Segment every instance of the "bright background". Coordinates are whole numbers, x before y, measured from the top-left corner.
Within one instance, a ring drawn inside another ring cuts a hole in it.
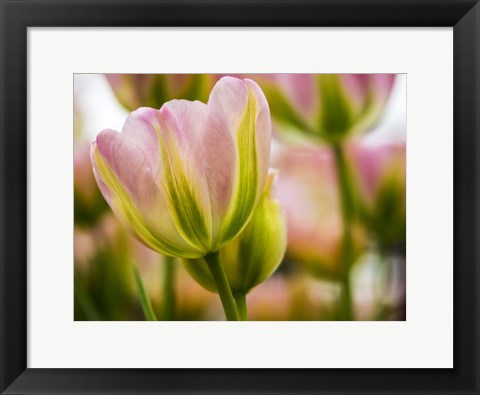
[[[83,115],[84,121],[83,129],[90,140],[94,140],[99,131],[108,128],[120,131],[122,127],[128,112],[125,108],[121,106],[104,76],[100,74],[76,74],[74,79],[75,89],[79,94],[76,98],[79,108]],[[365,139],[370,142],[393,141],[402,143],[406,141],[406,111],[407,77],[405,74],[397,74],[396,81],[389,102],[382,118],[382,122],[373,130],[369,132]]]

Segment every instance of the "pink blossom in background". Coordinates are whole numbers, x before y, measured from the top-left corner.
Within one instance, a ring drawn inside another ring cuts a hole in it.
[[[374,204],[383,183],[390,178],[396,178],[397,181],[405,186],[406,178],[406,149],[405,144],[383,144],[372,146],[367,146],[359,143],[351,147],[351,154],[353,157],[355,173],[356,173],[362,197],[366,203],[370,206]]]
[[[309,269],[320,276],[335,277],[339,275],[343,233],[343,226],[336,173],[332,154],[329,150],[315,149],[290,149],[280,154],[274,164],[278,168],[280,173],[277,188],[277,197],[287,212],[287,222],[288,234],[287,255],[302,262]],[[363,232],[359,226],[355,225],[353,229],[356,255],[360,252],[364,238]]]
[[[390,96],[395,78],[395,74],[267,74],[258,76],[258,82],[265,92],[271,108],[273,118],[277,123],[280,134],[289,134],[293,131],[305,136],[330,142],[335,142],[343,139],[347,136],[365,132],[373,128],[379,120]]]
[[[195,74],[105,74],[106,77],[114,93],[118,100],[127,110],[132,111],[140,107],[147,107],[160,108],[164,103],[173,99],[181,99],[206,101],[215,81],[213,75]]]
[[[389,245],[405,241],[406,237],[406,149],[405,144],[381,144],[373,146],[368,146],[358,143],[350,148],[350,154],[358,187],[359,197],[363,218],[370,230],[381,244]]]

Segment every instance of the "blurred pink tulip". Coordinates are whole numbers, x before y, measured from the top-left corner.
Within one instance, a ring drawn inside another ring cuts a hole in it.
[[[270,152],[271,129],[269,107],[261,89],[253,81],[225,77],[218,81],[211,93],[207,105],[198,101],[174,100],[163,105],[160,110],[149,108],[140,108],[129,115],[121,133],[109,129],[102,131],[92,145],[91,157],[97,182],[105,198],[123,225],[147,246],[165,255],[187,258],[198,258],[221,248],[244,228],[261,196],[267,180]]]
[[[247,300],[249,308],[249,318],[254,321],[258,320],[271,321],[284,321],[288,320],[292,309],[292,301],[288,282],[283,276],[275,276],[256,288],[247,296]]]
[[[330,320],[334,318],[333,314],[338,293],[338,287],[329,283],[319,281],[303,274],[299,273],[287,276],[276,275],[254,289],[247,297],[250,319],[254,321],[286,321],[293,320],[297,321],[310,320]]]
[[[287,248],[287,255],[293,259],[302,262],[309,271],[318,276],[337,279],[341,273],[341,260],[343,237],[343,225],[337,179],[333,154],[327,150],[296,149],[284,151],[274,165],[280,169],[280,175],[277,190],[277,197],[287,212],[288,243]],[[364,231],[355,223],[352,228],[353,238],[353,257],[359,256],[364,244]]]
[[[177,320],[223,320],[223,310],[218,296],[213,293],[206,290],[200,285],[179,265],[178,267],[176,293],[178,299],[177,310]]]
[[[395,74],[268,74],[258,76],[258,81],[265,93],[269,102],[273,118],[281,126],[278,131],[287,133],[292,131],[314,139],[319,139],[331,143],[338,143],[348,136],[371,129],[378,121],[389,98],[395,78]]]
[[[74,263],[76,267],[83,268],[87,268],[95,255],[96,249],[94,235],[90,232],[84,229],[75,226],[74,231]]]
[[[390,244],[405,241],[406,223],[406,150],[404,144],[386,144],[374,146],[367,146],[359,144],[350,148],[353,164],[353,168],[358,186],[363,217],[370,229],[382,244]]]
[[[213,76],[200,74],[106,74],[106,77],[114,93],[121,104],[130,111],[146,106],[156,108],[160,108],[162,104],[173,99],[182,99],[206,101],[214,82]]]

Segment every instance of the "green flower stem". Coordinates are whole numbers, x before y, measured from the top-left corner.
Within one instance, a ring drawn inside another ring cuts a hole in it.
[[[163,264],[163,282],[162,286],[163,296],[163,307],[162,316],[163,320],[170,321],[175,320],[176,301],[175,284],[176,260],[174,257],[165,256]]]
[[[219,255],[218,251],[207,254],[204,258],[208,265],[212,275],[216,283],[217,288],[225,313],[227,320],[232,321],[238,321],[239,317],[233,295],[225,273],[219,259]]]
[[[342,286],[341,307],[340,314],[341,320],[350,321],[354,319],[353,311],[352,294],[351,285],[349,276],[350,272],[348,269],[347,272],[342,275]]]
[[[98,311],[94,303],[90,297],[86,289],[85,290],[79,282],[75,282],[74,293],[74,299],[77,303],[79,307],[85,315],[86,320],[91,321],[102,321],[101,315]],[[75,313],[77,307],[75,305]]]
[[[377,249],[379,258],[379,270],[381,278],[381,285],[379,298],[380,300],[379,304],[377,308],[377,313],[375,319],[378,320],[383,321],[387,320],[391,312],[391,307],[386,300],[391,287],[391,275],[392,275],[390,266],[388,249],[384,246],[378,245]]]
[[[241,292],[235,292],[234,295],[238,313],[241,321],[248,321],[248,314],[247,310],[246,297],[245,293]]]
[[[352,190],[351,178],[343,147],[339,144],[334,144],[332,148],[334,154],[338,178],[341,202],[343,221],[343,239],[341,269],[342,276],[341,277],[342,286],[341,303],[341,319],[347,321],[353,319],[352,294],[350,279],[350,269],[353,258],[353,242],[351,230],[354,211],[354,198]]]
[[[156,321],[157,319],[151,304],[150,300],[146,291],[140,274],[134,262],[132,266],[140,301],[145,317],[149,321]]]

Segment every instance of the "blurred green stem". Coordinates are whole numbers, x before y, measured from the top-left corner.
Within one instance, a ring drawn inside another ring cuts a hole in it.
[[[132,266],[140,301],[145,317],[149,321],[156,321],[157,319],[154,312],[148,295],[146,291],[140,274],[134,261]]]
[[[241,321],[248,321],[248,314],[247,310],[246,297],[245,293],[241,292],[235,292],[234,295],[239,317]]]
[[[379,302],[375,319],[381,321],[388,320],[391,311],[391,307],[388,302],[391,285],[391,268],[390,266],[388,249],[386,246],[378,245],[377,249],[379,258],[379,270],[381,278],[381,285],[380,289]]]
[[[213,252],[206,255],[205,258],[216,284],[217,288],[225,313],[227,320],[232,321],[239,321],[239,316],[237,310],[235,301],[227,278],[219,259],[219,255],[218,250],[217,252]]]
[[[86,290],[81,286],[80,282],[75,282],[74,291],[74,297],[78,304],[81,309],[85,315],[86,320],[91,321],[101,321],[102,318],[96,307],[94,303],[91,299]]]
[[[175,286],[176,259],[173,257],[165,256],[163,264],[163,282],[162,286],[163,296],[163,312],[162,316],[163,320],[170,321],[175,320],[176,301]]]
[[[353,320],[352,293],[350,279],[350,269],[353,259],[353,242],[351,230],[352,226],[352,221],[354,213],[354,197],[353,193],[350,173],[345,155],[344,148],[341,144],[333,144],[332,149],[334,154],[337,173],[342,210],[343,224],[343,242],[341,264],[341,278],[342,286],[341,303],[340,318],[345,321]]]

